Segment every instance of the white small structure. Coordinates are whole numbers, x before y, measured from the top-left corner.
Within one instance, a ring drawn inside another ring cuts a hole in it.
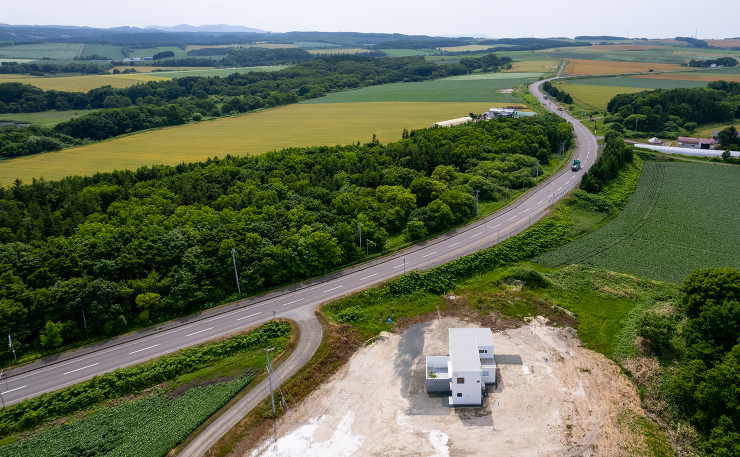
[[[648,140],[649,143],[654,144],[660,144],[662,143],[660,139],[656,137],[653,137]]]
[[[472,117],[467,117],[458,118],[450,120],[437,122],[434,125],[442,127],[449,127],[466,123],[472,121]]]
[[[426,358],[426,378],[427,392],[452,392],[448,402],[452,406],[469,406],[482,404],[482,393],[486,384],[496,383],[496,364],[494,360],[494,342],[491,330],[487,328],[450,328],[449,333],[449,356],[432,356]]]
[[[488,114],[488,118],[492,119],[496,117],[517,117],[517,109],[501,108],[490,108]]]

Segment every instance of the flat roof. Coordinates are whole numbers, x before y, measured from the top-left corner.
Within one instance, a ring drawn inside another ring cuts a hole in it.
[[[480,370],[481,366],[478,348],[480,346],[490,346],[494,344],[492,333],[489,328],[449,328],[449,343],[450,357],[454,371],[473,371]]]

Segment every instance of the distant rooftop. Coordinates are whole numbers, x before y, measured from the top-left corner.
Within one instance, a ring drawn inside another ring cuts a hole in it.
[[[685,144],[700,144],[704,143],[715,144],[715,140],[713,139],[696,138],[690,137],[679,137],[678,142]]]

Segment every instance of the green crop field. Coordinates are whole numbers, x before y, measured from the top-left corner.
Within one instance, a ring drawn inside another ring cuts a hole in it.
[[[117,61],[123,60],[124,56],[121,51],[121,46],[99,45],[85,44],[82,52],[81,57],[87,57],[95,55],[106,57],[112,60]]]
[[[7,58],[41,59],[45,57],[52,59],[72,59],[77,56],[83,44],[65,43],[47,43],[45,44],[32,44],[8,46],[0,47],[0,59]]]
[[[618,217],[605,226],[557,249],[536,257],[535,261],[551,267],[566,264],[585,264],[623,273],[680,284],[694,269],[717,267],[740,268],[740,255],[736,248],[740,241],[736,228],[740,222],[740,203],[733,197],[740,175],[740,168],[693,163],[666,163],[646,162],[637,187],[630,200]]]
[[[486,73],[440,79],[429,81],[409,83],[398,83],[367,87],[360,89],[335,93],[322,97],[304,102],[308,104],[335,103],[377,102],[480,102],[503,103],[521,103],[514,95],[501,93],[499,89],[509,89],[521,84],[536,81],[542,73]]]
[[[30,123],[46,127],[52,127],[58,123],[96,111],[97,110],[78,110],[60,111],[52,110],[43,112],[31,113],[8,113],[0,114],[0,120],[10,121],[18,123]]]
[[[665,89],[688,88],[707,87],[707,81],[674,80],[670,79],[646,78],[622,77],[604,77],[602,78],[594,78],[571,80],[565,82],[564,90],[568,91],[568,87],[572,85],[583,85],[606,86],[635,88],[646,89]]]
[[[27,457],[44,455],[51,456],[69,456],[76,455],[94,457],[99,456],[160,457],[165,455],[248,384],[252,377],[242,377],[228,383],[220,383],[206,387],[197,387],[187,390],[184,395],[174,398],[164,395],[152,395],[128,402],[38,434],[28,439],[19,441],[0,448],[0,456]]]
[[[161,77],[172,78],[187,77],[191,76],[210,77],[217,76],[224,77],[236,73],[246,73],[258,71],[264,71],[268,72],[280,70],[289,67],[287,66],[276,65],[274,66],[262,66],[238,68],[206,69],[199,70],[169,71],[155,72],[151,74]]]
[[[391,57],[402,57],[422,55],[425,56],[431,54],[439,52],[431,48],[429,49],[381,49],[381,51],[385,53]]]

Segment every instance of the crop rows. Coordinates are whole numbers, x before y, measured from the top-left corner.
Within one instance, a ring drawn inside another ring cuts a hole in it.
[[[220,383],[212,386],[191,388],[178,398],[171,398],[165,395],[152,395],[105,410],[72,423],[65,424],[27,439],[0,448],[0,457],[31,457],[44,456],[49,457],[96,456],[121,457],[162,457],[245,387],[254,377],[241,377],[229,383]]]
[[[740,220],[740,204],[735,197],[734,187],[740,177],[740,169],[681,163],[663,164],[649,162],[644,165],[642,175],[632,198],[617,218],[600,229],[559,248],[534,258],[546,266],[579,263],[655,279],[679,283],[694,269],[716,267],[740,267],[740,255],[735,248],[740,242],[740,234],[735,230]]]

